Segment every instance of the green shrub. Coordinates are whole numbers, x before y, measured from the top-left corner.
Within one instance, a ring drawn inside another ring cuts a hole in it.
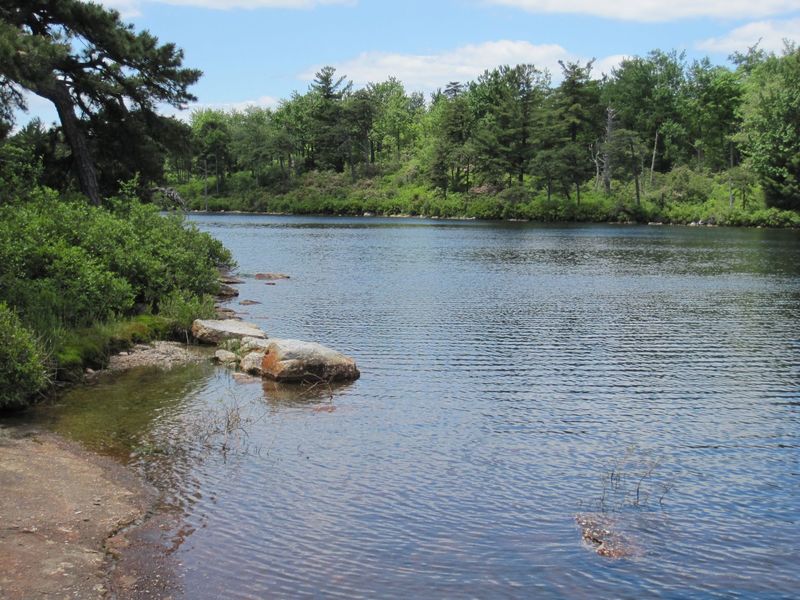
[[[107,207],[92,207],[84,199],[60,197],[50,190],[37,188],[28,198],[0,206],[0,300],[13,309],[25,327],[35,332],[55,362],[57,377],[70,380],[81,378],[84,366],[99,367],[104,365],[109,354],[135,343],[174,335],[179,328],[168,319],[154,315],[163,304],[174,306],[176,297],[189,299],[182,305],[185,315],[196,309],[199,316],[208,314],[208,300],[189,300],[204,297],[218,290],[218,267],[232,265],[231,254],[218,242],[178,216],[163,217],[156,208],[130,199],[110,199]]]
[[[16,408],[24,405],[28,398],[43,388],[47,382],[47,377],[43,359],[43,352],[32,332],[24,327],[15,313],[4,304],[0,303],[0,409]]]
[[[191,329],[192,324],[195,319],[204,319],[213,318],[216,313],[213,297],[206,295],[200,296],[178,291],[174,291],[161,300],[159,307],[159,316],[167,322],[173,334],[180,335],[186,335]]]

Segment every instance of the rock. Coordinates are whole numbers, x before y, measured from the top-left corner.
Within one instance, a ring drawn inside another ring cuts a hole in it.
[[[245,280],[235,276],[228,273],[221,273],[219,280],[222,284],[231,285],[236,285],[245,283]]]
[[[236,320],[229,319],[223,320],[198,320],[193,321],[192,330],[192,334],[199,342],[209,344],[217,344],[224,340],[248,337],[263,339],[267,337],[265,333],[254,324]]]
[[[259,273],[255,275],[255,279],[260,280],[269,280],[267,281],[275,280],[279,280],[290,279],[289,275],[284,274],[280,273]]]
[[[224,319],[239,320],[235,310],[224,307],[218,306],[216,308],[217,317],[220,319]]]
[[[264,352],[250,352],[240,361],[240,369],[244,372],[253,375],[262,376],[262,365],[265,354]]]
[[[252,300],[243,300],[239,302],[240,305],[245,306],[250,306],[262,304],[260,302]]]
[[[248,337],[241,338],[239,349],[240,353],[247,353],[255,351],[263,353],[265,352],[270,343],[270,340],[262,338]]]
[[[581,530],[581,536],[586,543],[593,547],[597,554],[604,557],[617,559],[635,556],[639,553],[638,548],[633,541],[619,531],[617,523],[606,514],[576,514],[576,520]]]
[[[221,349],[216,351],[214,358],[218,363],[225,365],[235,364],[239,360],[236,354],[227,350]]]
[[[350,381],[360,378],[360,373],[353,359],[316,343],[293,340],[270,339],[262,364],[263,376],[281,382]]]
[[[225,284],[221,284],[217,296],[221,298],[231,298],[236,297],[240,294],[238,290],[230,286]]]

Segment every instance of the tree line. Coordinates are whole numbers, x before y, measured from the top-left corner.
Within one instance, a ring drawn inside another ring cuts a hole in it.
[[[596,77],[593,62],[561,62],[557,74],[533,65],[499,66],[468,82],[450,82],[428,96],[408,90],[396,77],[358,88],[332,67],[323,67],[305,92],[297,92],[274,108],[252,107],[242,110],[195,109],[187,123],[157,114],[158,103],[182,107],[194,98],[188,90],[201,73],[182,66],[182,51],[144,32],[136,34],[112,11],[76,0],[19,2],[0,7],[0,124],[4,170],[23,169],[27,160],[41,162],[43,183],[56,188],[74,185],[96,203],[138,173],[145,189],[169,181],[190,196],[279,195],[307,186],[315,174],[339,174],[355,184],[393,177],[426,189],[436,199],[455,195],[490,196],[514,204],[535,196],[579,206],[588,193],[613,198],[624,192],[636,211],[645,198],[657,205],[703,200],[702,185],[693,185],[698,176],[725,182],[730,205],[743,206],[762,191],[767,206],[797,210],[800,203],[800,52],[792,43],[777,55],[754,47],[732,56],[730,66],[713,64],[708,58],[690,61],[680,52],[655,50],[642,57],[626,58],[607,75]],[[36,120],[12,135],[9,124],[13,106],[21,106],[23,88],[53,101],[62,123],[49,128]],[[675,185],[659,185],[666,178]]]
[[[509,190],[509,198],[537,191],[580,204],[582,191],[599,190],[611,196],[618,182],[632,182],[637,205],[657,175],[685,169],[727,176],[731,201],[745,202],[753,183],[760,181],[768,206],[800,209],[800,52],[790,45],[781,56],[754,49],[732,56],[733,67],[712,64],[708,58],[688,62],[682,53],[654,50],[644,57],[627,58],[604,78],[593,78],[593,63],[562,62],[557,86],[550,73],[533,65],[500,66],[467,83],[452,82],[425,99],[420,93],[410,93],[394,78],[357,89],[331,67],[324,67],[304,94],[297,93],[274,109],[253,107],[240,111],[198,110],[191,117],[192,141],[181,155],[170,155],[170,167],[182,182],[193,176],[214,177],[214,194],[225,193],[229,176],[245,172],[258,187],[276,190],[307,172],[330,171],[346,174],[354,181],[412,165],[418,176],[444,196],[452,192]]]

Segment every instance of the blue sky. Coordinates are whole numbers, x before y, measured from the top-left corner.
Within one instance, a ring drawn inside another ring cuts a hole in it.
[[[398,76],[409,90],[430,91],[453,80],[465,81],[498,64],[530,62],[558,73],[558,59],[596,59],[597,71],[607,71],[624,56],[643,54],[654,48],[686,50],[689,58],[708,55],[717,62],[724,62],[729,53],[759,41],[767,49],[781,49],[783,38],[800,39],[800,0],[638,0],[634,2],[601,0],[102,0],[103,4],[115,8],[138,29],[148,29],[163,41],[172,41],[185,50],[185,65],[202,69],[205,75],[193,89],[202,106],[237,108],[251,104],[272,105],[295,90],[304,91],[317,68],[330,63],[358,84]],[[31,112],[51,121],[54,117],[44,101],[30,99]]]

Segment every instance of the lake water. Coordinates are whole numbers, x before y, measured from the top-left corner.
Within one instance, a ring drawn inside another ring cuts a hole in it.
[[[178,598],[487,598],[798,597],[800,580],[800,233],[760,230],[610,226],[549,226],[417,220],[198,215],[190,219],[230,247],[246,280],[233,306],[273,336],[317,341],[357,358],[363,378],[347,387],[304,389],[237,383],[228,371],[207,364],[169,372],[137,371],[72,392],[40,416],[55,429],[129,462],[163,491],[162,510],[175,514],[171,538]],[[632,555],[618,560],[597,555],[576,524],[577,514],[599,514],[610,521]],[[250,276],[264,271],[288,273],[292,278],[270,286]],[[238,306],[246,298],[260,305]]]

